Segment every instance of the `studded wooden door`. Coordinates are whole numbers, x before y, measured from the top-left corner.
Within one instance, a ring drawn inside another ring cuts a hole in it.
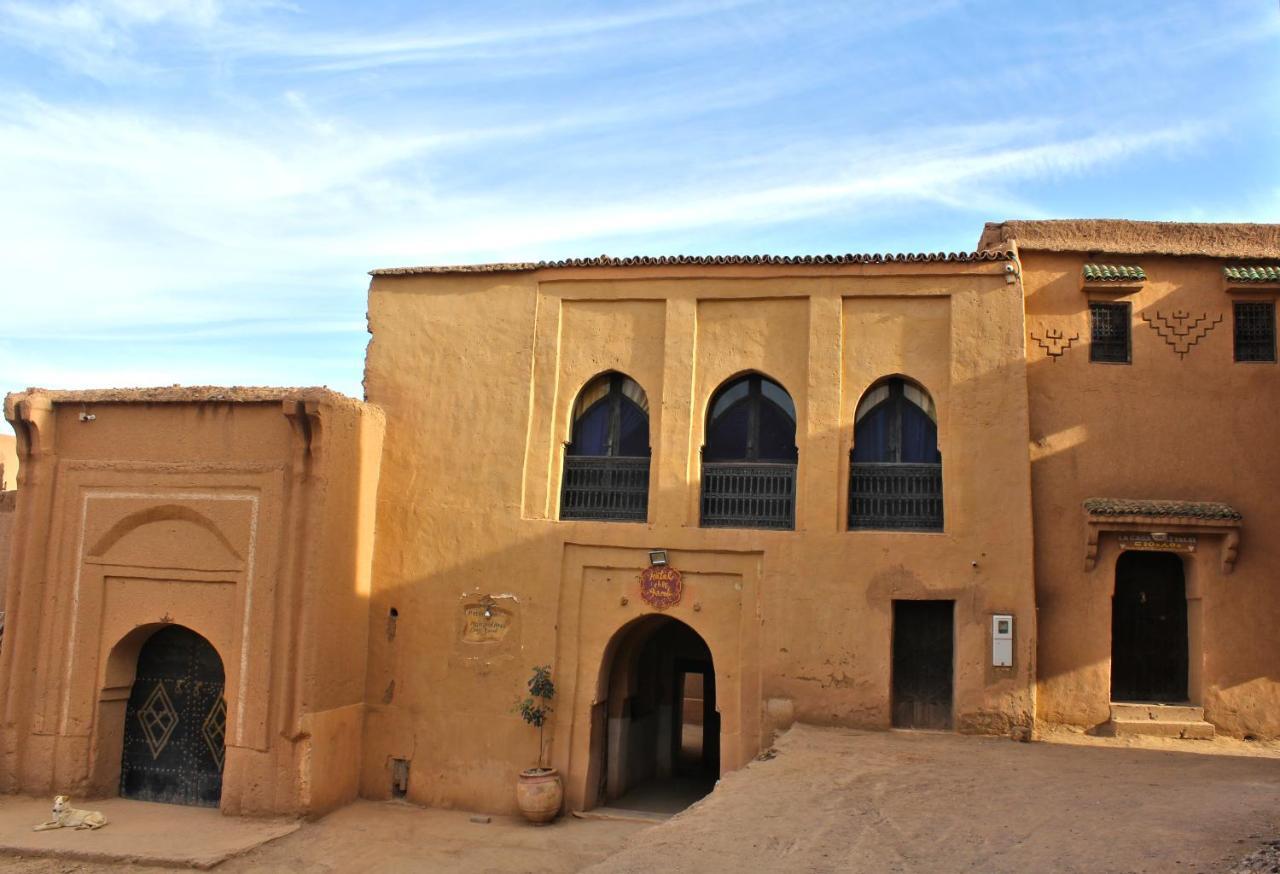
[[[135,799],[188,805],[217,807],[220,800],[225,746],[226,712],[223,665],[216,651],[203,637],[184,627],[170,626],[155,633],[144,645],[138,659],[137,671],[126,713],[120,795]]]

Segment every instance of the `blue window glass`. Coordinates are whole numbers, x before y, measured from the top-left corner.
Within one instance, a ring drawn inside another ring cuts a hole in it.
[[[622,374],[610,373],[598,377],[587,385],[579,395],[572,432],[572,440],[567,450],[569,455],[645,457],[650,455],[647,398],[638,384]]]
[[[858,410],[853,457],[854,463],[941,463],[941,456],[937,443],[937,427],[929,397],[923,390],[896,377],[869,390]]]
[[[762,461],[793,462],[797,460],[795,407],[792,399],[782,386],[758,374],[748,374],[722,387],[712,399],[704,455],[705,461]]]

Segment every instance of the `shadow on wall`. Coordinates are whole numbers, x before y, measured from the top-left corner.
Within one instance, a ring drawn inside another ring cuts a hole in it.
[[[1092,496],[1228,502],[1244,515],[1244,529],[1239,558],[1230,577],[1221,573],[1219,538],[1201,537],[1195,554],[1184,556],[1194,624],[1204,618],[1191,643],[1192,678],[1200,661],[1205,669],[1190,698],[1206,707],[1206,718],[1231,735],[1280,736],[1280,644],[1270,630],[1280,623],[1280,602],[1273,598],[1270,568],[1280,567],[1280,541],[1256,535],[1280,527],[1280,518],[1270,484],[1280,481],[1280,456],[1262,449],[1259,441],[1280,429],[1280,406],[1257,402],[1280,391],[1280,377],[1275,364],[1237,364],[1233,352],[1232,296],[1222,289],[1221,262],[1140,258],[1149,278],[1146,288],[1081,291],[1082,256],[1035,253],[1026,267],[1029,395],[1031,418],[1031,462],[1036,531],[1036,575],[1039,612],[1038,707],[1043,720],[1089,726],[1109,719],[1112,648],[1112,607],[1118,552],[1113,535],[1103,535],[1096,568],[1084,571],[1086,529],[1082,501]],[[1091,363],[1087,300],[1130,301],[1131,364]],[[1177,345],[1153,321],[1176,310],[1204,316],[1208,330]]]

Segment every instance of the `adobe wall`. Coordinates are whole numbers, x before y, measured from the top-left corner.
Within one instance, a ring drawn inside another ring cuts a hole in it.
[[[0,613],[2,613],[5,594],[5,570],[7,565],[16,503],[16,491],[18,471],[18,461],[16,439],[13,434],[0,434]],[[0,636],[3,632],[3,617],[0,617]]]
[[[17,488],[18,468],[18,459],[16,437],[12,434],[0,434],[0,492],[13,490]]]
[[[536,759],[536,735],[512,710],[533,664],[552,663],[560,692],[550,731],[553,763],[565,773],[568,807],[582,805],[603,661],[618,630],[652,610],[639,599],[637,577],[651,548],[665,548],[686,579],[685,598],[667,613],[696,629],[713,651],[722,728],[722,768],[731,770],[756,756],[778,720],[886,728],[890,722],[891,603],[897,598],[956,599],[955,718],[959,730],[1005,732],[1032,722],[1035,619],[1021,288],[1002,262],[771,266],[588,268],[376,276],[371,289],[366,395],[386,411],[388,421],[374,565],[363,795],[378,798],[391,794],[391,759],[411,759],[408,798],[424,804],[511,811],[516,773]],[[799,468],[796,531],[699,528],[700,455],[707,404],[715,387],[744,370],[759,370],[788,388],[798,411]],[[848,464],[856,403],[873,381],[896,373],[919,380],[936,401],[944,466],[945,533],[846,531]],[[651,487],[648,524],[557,521],[562,459],[575,395],[592,376],[611,369],[627,373],[644,387],[650,403]],[[1014,668],[990,668],[989,615],[1012,612],[1018,624]],[[465,610],[488,596],[506,615],[499,640],[464,641]]]
[[[227,713],[221,809],[228,813],[319,813],[356,798],[361,742],[373,508],[383,423],[377,410],[326,390],[174,389],[10,394],[4,410],[19,436],[23,483],[8,576],[6,639],[0,660],[0,788],[10,792],[107,796],[118,793],[124,712],[140,647],[154,630],[172,622],[191,628],[211,642],[224,664]]]
[[[16,490],[0,492],[0,613],[2,613],[6,587],[5,581],[12,538],[17,499],[17,494]],[[0,640],[2,640],[3,628],[3,617],[0,617]]]
[[[1274,451],[1274,436],[1280,428],[1280,370],[1275,363],[1234,363],[1232,300],[1277,298],[1275,290],[1227,290],[1221,268],[1238,262],[1205,258],[1134,255],[1089,258],[1086,253],[1027,251],[1021,251],[1026,297],[1032,484],[1035,513],[1037,603],[1039,607],[1038,716],[1043,721],[1092,726],[1109,719],[1112,599],[1118,544],[1113,534],[1099,537],[1095,566],[1086,571],[1088,529],[1081,503],[1087,497],[1155,498],[1226,502],[1244,514],[1237,555],[1229,574],[1224,567],[1224,536],[1200,535],[1196,554],[1184,557],[1193,626],[1191,697],[1223,734],[1280,736],[1280,640],[1274,632],[1280,619],[1275,583],[1280,560],[1280,511],[1273,494],[1280,477],[1280,455]],[[1089,363],[1089,298],[1132,302],[1132,365]],[[1148,279],[1140,288],[1081,288],[1085,261],[1141,265]],[[1204,317],[1207,334],[1199,330],[1182,340],[1151,325],[1177,310]]]

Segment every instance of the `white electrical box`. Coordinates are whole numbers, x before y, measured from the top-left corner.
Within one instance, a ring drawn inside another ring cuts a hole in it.
[[[1013,667],[1013,616],[1008,614],[993,614],[992,619],[992,665],[996,667]]]

